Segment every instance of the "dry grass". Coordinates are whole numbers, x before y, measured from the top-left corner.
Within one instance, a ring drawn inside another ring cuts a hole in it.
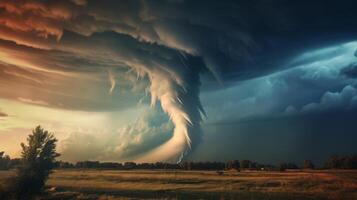
[[[312,171],[290,172],[225,172],[222,176],[213,171],[168,171],[140,170],[124,171],[102,170],[58,170],[52,174],[47,186],[56,188],[56,190],[50,198],[67,199],[239,199],[331,199],[357,199],[357,171]],[[3,177],[10,176],[8,172],[0,172],[0,184]]]

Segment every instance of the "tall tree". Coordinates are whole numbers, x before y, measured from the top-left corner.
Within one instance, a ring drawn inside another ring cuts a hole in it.
[[[15,179],[15,183],[16,191],[18,195],[29,195],[38,193],[42,191],[51,171],[55,165],[55,160],[60,154],[56,153],[56,146],[57,140],[52,133],[50,133],[39,126],[37,126],[33,131],[27,138],[27,144],[21,143],[22,151],[22,162],[17,172],[17,178]]]

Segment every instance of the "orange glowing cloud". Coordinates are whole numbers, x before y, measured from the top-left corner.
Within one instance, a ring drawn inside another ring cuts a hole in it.
[[[55,37],[58,41],[62,37],[63,31],[62,25],[65,20],[69,20],[72,16],[72,13],[69,7],[63,6],[58,4],[50,5],[46,5],[41,2],[25,1],[0,1],[0,7],[6,11],[0,14],[0,26],[7,27],[15,32],[26,32],[30,34],[34,34],[38,37],[47,38],[51,36]]]

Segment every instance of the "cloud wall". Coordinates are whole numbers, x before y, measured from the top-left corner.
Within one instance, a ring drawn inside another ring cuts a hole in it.
[[[153,1],[147,0],[109,1],[81,0],[69,1],[1,0],[0,5],[0,84],[9,86],[0,88],[0,97],[37,105],[67,109],[92,110],[108,110],[135,106],[143,98],[145,91],[150,93],[152,107],[158,101],[175,126],[171,139],[138,159],[144,161],[179,161],[195,147],[200,140],[200,123],[204,112],[199,98],[201,82],[204,90],[214,90],[229,86],[237,81],[258,77],[280,69],[294,67],[298,63],[289,63],[292,57],[306,48],[319,44],[351,39],[357,32],[356,20],[353,15],[355,1],[346,1],[343,5],[336,3],[332,6],[321,1],[292,3],[283,1],[254,2],[234,1]],[[137,94],[127,94],[138,89]],[[110,84],[108,91],[108,79]]]

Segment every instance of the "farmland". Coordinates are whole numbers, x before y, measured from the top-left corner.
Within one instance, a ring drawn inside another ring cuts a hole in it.
[[[74,169],[70,170],[56,170],[51,176],[47,183],[50,193],[42,198],[49,199],[244,199],[337,199],[357,199],[357,171],[347,170],[322,170],[275,172],[253,171],[245,171],[241,172],[233,171],[226,171],[222,174],[214,171],[150,170],[87,170]],[[0,174],[0,181],[2,185],[6,184],[6,177],[10,177],[13,173],[12,171],[2,171]]]

